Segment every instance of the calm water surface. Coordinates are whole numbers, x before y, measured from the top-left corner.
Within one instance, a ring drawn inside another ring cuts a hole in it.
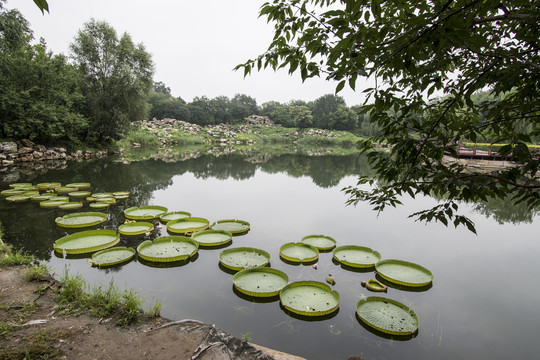
[[[250,246],[263,249],[271,254],[271,267],[287,272],[290,281],[305,280],[325,281],[330,273],[336,281],[335,289],[342,295],[339,311],[330,317],[311,321],[294,317],[284,311],[277,300],[269,302],[252,302],[233,291],[232,275],[219,268],[218,254],[222,249],[200,250],[196,259],[182,266],[170,267],[152,267],[136,261],[111,269],[90,268],[86,259],[65,259],[54,254],[51,244],[66,233],[54,227],[54,217],[64,214],[57,210],[45,210],[32,203],[14,204],[0,202],[0,219],[5,233],[4,240],[18,248],[24,248],[46,261],[59,277],[66,269],[72,274],[81,274],[91,285],[107,285],[111,279],[122,289],[135,288],[144,299],[147,310],[156,300],[163,304],[162,315],[171,319],[193,318],[212,324],[237,336],[248,333],[253,342],[311,359],[344,359],[353,354],[362,354],[367,359],[488,359],[531,358],[540,353],[538,334],[540,327],[540,216],[500,202],[481,205],[464,205],[461,210],[477,224],[478,237],[463,229],[446,228],[441,225],[417,223],[406,216],[437,203],[431,198],[407,199],[404,207],[386,210],[378,216],[363,203],[354,208],[345,206],[346,197],[340,189],[355,184],[358,175],[369,173],[364,160],[355,156],[331,157],[288,156],[266,159],[264,163],[238,156],[204,157],[178,162],[145,161],[126,165],[108,160],[71,164],[63,170],[50,170],[40,175],[22,174],[17,181],[40,182],[92,182],[94,192],[129,190],[133,195],[109,210],[109,221],[105,227],[116,229],[123,220],[122,210],[130,206],[150,204],[166,206],[170,210],[183,210],[212,221],[235,218],[251,222],[251,232],[234,238],[231,247]],[[339,245],[354,244],[369,247],[380,252],[384,259],[400,259],[421,264],[434,274],[433,287],[420,292],[390,288],[386,296],[410,306],[419,316],[420,326],[417,336],[405,339],[384,337],[365,328],[355,316],[356,303],[361,299],[375,295],[361,286],[360,282],[374,277],[374,272],[352,272],[332,263],[332,253],[321,253],[317,270],[310,266],[295,266],[284,263],[279,257],[279,247],[288,242],[297,242],[308,234],[324,234],[334,237]],[[143,239],[122,239],[120,245],[136,247]],[[1,190],[8,188],[8,182],[0,182]]]

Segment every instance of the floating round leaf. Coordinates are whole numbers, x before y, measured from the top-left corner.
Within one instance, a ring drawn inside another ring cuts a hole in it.
[[[301,239],[301,242],[307,244],[316,248],[322,251],[326,251],[331,250],[336,246],[336,240],[331,237],[323,235],[308,235]]]
[[[207,246],[207,247],[224,245],[232,241],[232,233],[227,231],[219,230],[204,230],[193,233],[191,237],[198,242],[201,247]]]
[[[52,200],[48,200],[42,201],[38,205],[42,208],[58,208],[60,205],[68,203],[70,201],[59,199],[61,200],[59,200],[55,198],[50,199]]]
[[[123,211],[126,218],[134,220],[151,220],[157,218],[162,214],[167,212],[167,208],[162,206],[154,206],[146,205],[148,206],[131,207]]]
[[[137,251],[142,259],[154,262],[172,262],[186,259],[196,254],[198,250],[198,243],[192,239],[184,236],[165,236],[157,238],[153,241],[147,240],[142,243],[137,247]]]
[[[20,195],[24,194],[26,190],[14,189],[7,189],[9,190],[4,190],[0,192],[0,196],[5,197],[7,197],[6,198],[11,196]]]
[[[119,192],[114,192],[111,194],[115,197],[129,197],[130,193],[129,191],[117,191]]]
[[[46,183],[38,183],[37,186],[39,190],[47,190],[56,188],[61,186],[61,183],[57,182],[48,182]]]
[[[220,263],[225,267],[232,270],[237,271],[253,267],[262,267],[267,265],[270,260],[270,255],[266,251],[249,247],[241,247],[224,250],[219,255]]]
[[[388,287],[377,280],[373,279],[369,279],[371,280],[361,282],[361,285],[366,287],[369,290],[377,292],[386,292]]]
[[[76,188],[80,190],[87,189],[89,189],[91,185],[90,183],[69,183],[71,184],[67,184],[66,187],[72,187]]]
[[[154,226],[152,223],[146,222],[131,222],[133,223],[128,223],[120,225],[118,230],[120,234],[125,235],[132,236],[137,235],[141,235],[153,230]]]
[[[310,281],[300,281],[291,283],[284,287],[279,294],[281,303],[285,308],[294,313],[307,316],[321,316],[330,314],[338,309],[340,301],[340,296],[336,291],[332,291],[328,285],[320,282]]]
[[[89,231],[84,231],[75,233],[61,238],[55,241],[54,245],[54,250],[60,253],[73,254],[82,254],[102,250],[116,245],[119,241],[119,236],[114,230],[91,230]]]
[[[74,192],[79,190],[78,189],[73,187],[70,187],[65,186],[61,187],[57,187],[54,189],[56,193],[62,194],[66,194],[70,192]]]
[[[116,204],[116,198],[112,197],[102,197],[100,198],[96,198],[96,201],[101,202],[108,203],[109,205]]]
[[[58,208],[62,210],[72,210],[80,208],[83,206],[83,203],[79,202],[66,202],[66,203],[59,205]]]
[[[280,290],[288,284],[288,276],[282,271],[270,268],[262,267],[258,267],[256,268],[251,268],[245,269],[234,275],[233,282],[235,288],[239,291],[249,296],[258,297],[270,297],[278,295]]]
[[[414,334],[417,330],[419,325],[419,321],[416,313],[403,304],[391,299],[380,297],[368,297],[367,299],[358,301],[356,312],[361,320],[370,327],[388,334],[395,335],[409,335]]]
[[[344,246],[340,246],[334,249],[333,254],[334,259],[343,264],[348,266],[360,268],[369,268],[375,266],[376,263],[380,261],[381,256],[378,252],[366,247],[359,246],[355,245],[346,245]]]
[[[102,213],[98,212],[80,212],[82,213],[77,213],[65,215],[66,216],[56,218],[55,221],[58,226],[66,228],[79,228],[93,226],[101,224],[107,220],[107,214]],[[42,202],[40,205],[44,203]]]
[[[34,191],[30,190],[32,191],[26,191],[21,195],[28,196],[33,196],[41,194],[38,192],[40,191]]]
[[[31,202],[32,201],[39,202],[51,199],[56,197],[58,195],[56,194],[43,194],[39,195],[35,195],[30,197]]]
[[[9,187],[12,189],[14,189],[18,187],[31,187],[34,185],[31,183],[14,183],[9,185]]]
[[[11,202],[22,202],[26,201],[30,199],[30,196],[26,195],[14,195],[6,198],[6,201]]]
[[[217,221],[212,224],[211,229],[216,230],[222,230],[230,232],[233,234],[240,234],[249,231],[251,225],[247,221],[230,219],[226,219]]]
[[[376,265],[376,270],[379,275],[386,280],[396,284],[413,287],[419,287],[429,285],[433,279],[433,274],[427,269],[417,264],[412,263],[400,260],[381,260]]]
[[[169,212],[162,214],[159,218],[161,223],[167,223],[167,222],[175,220],[184,218],[191,217],[191,213],[183,211],[177,211],[173,212]]]
[[[186,217],[188,218],[183,218],[167,222],[167,231],[172,233],[185,234],[191,233],[207,229],[209,226],[209,222],[207,219],[196,217]]]
[[[107,193],[109,192],[105,193],[96,193],[92,194],[92,197],[99,198],[112,198],[115,196],[111,193]]]
[[[115,265],[131,260],[134,256],[136,252],[135,249],[126,247],[115,247],[97,252],[93,254],[91,259],[89,259],[89,263],[93,266],[111,266]]]
[[[307,244],[303,243],[291,243],[284,244],[284,245],[280,247],[280,256],[284,259],[293,262],[300,262],[298,263],[307,262],[312,262],[318,259],[319,253],[318,249]]]
[[[111,204],[105,202],[99,201],[97,202],[96,202],[89,204],[89,208],[90,207],[94,209],[103,209],[108,208]]]
[[[88,197],[91,193],[87,191],[76,191],[68,193],[69,196],[72,197],[76,198],[83,197]]]

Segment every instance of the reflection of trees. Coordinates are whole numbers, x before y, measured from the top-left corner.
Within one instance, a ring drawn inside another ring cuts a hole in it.
[[[493,217],[500,225],[506,222],[510,222],[514,224],[525,223],[532,223],[534,217],[540,213],[540,209],[534,209],[533,211],[529,211],[526,204],[524,203],[515,204],[510,197],[504,199],[492,198],[485,202],[475,204],[474,209],[488,218]]]

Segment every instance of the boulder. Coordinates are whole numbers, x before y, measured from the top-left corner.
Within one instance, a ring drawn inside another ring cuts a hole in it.
[[[0,143],[0,152],[7,153],[17,153],[17,144],[14,142],[2,142],[4,143]]]
[[[28,139],[23,139],[20,141],[21,143],[24,147],[28,147],[33,148],[35,144],[31,141]]]
[[[18,149],[18,154],[25,154],[32,153],[33,151],[33,147],[22,147]]]

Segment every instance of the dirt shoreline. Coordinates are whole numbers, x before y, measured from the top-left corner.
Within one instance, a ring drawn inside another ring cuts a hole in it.
[[[28,266],[15,266],[0,268],[0,359],[74,359],[89,360],[100,359],[157,359],[224,360],[238,359],[245,360],[306,360],[302,358],[246,342],[210,325],[194,320],[171,321],[161,317],[143,316],[141,320],[133,325],[125,327],[117,326],[114,318],[95,318],[87,311],[76,314],[64,315],[58,311],[56,295],[62,284],[51,277],[38,281],[26,281],[22,276]]]

